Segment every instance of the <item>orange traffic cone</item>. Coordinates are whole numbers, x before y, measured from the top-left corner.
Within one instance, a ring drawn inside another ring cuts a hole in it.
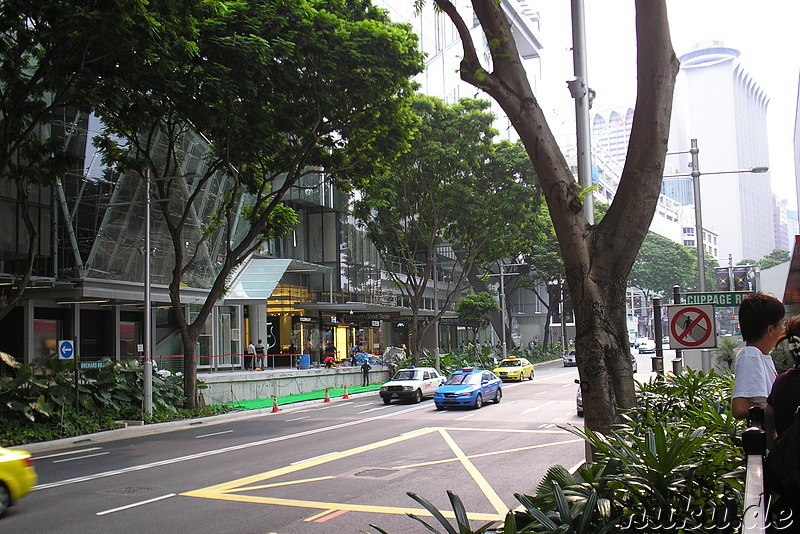
[[[276,413],[280,411],[279,407],[278,406],[277,397],[273,397],[273,405],[271,413]]]
[[[325,388],[325,396],[323,402],[327,403],[330,402],[331,402],[331,400],[329,396],[329,392],[328,388]]]
[[[350,398],[348,393],[347,386],[348,385],[344,385],[344,391],[342,399],[348,399]]]

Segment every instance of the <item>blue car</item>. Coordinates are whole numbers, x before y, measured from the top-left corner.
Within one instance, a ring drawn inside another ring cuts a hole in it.
[[[486,402],[490,400],[498,404],[502,397],[501,380],[493,372],[486,370],[464,369],[455,372],[447,379],[446,383],[436,390],[434,396],[434,401],[437,409],[458,406],[470,406],[478,409]]]

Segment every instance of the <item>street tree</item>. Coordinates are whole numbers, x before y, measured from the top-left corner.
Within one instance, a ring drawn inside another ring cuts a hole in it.
[[[750,260],[743,260],[736,265],[757,265],[761,271],[789,261],[791,260],[791,256],[788,251],[780,249],[775,249],[757,262]]]
[[[197,340],[216,302],[225,294],[227,281],[238,266],[260,248],[265,241],[291,231],[298,215],[282,201],[308,175],[318,175],[346,190],[382,171],[408,144],[406,140],[415,120],[406,101],[412,90],[411,77],[422,69],[422,58],[409,25],[395,24],[366,0],[289,0],[279,3],[247,0],[196,5],[197,35],[194,48],[177,49],[171,55],[154,60],[152,70],[132,73],[117,101],[101,110],[108,131],[102,146],[109,161],[116,161],[127,173],[142,176],[149,173],[154,185],[152,195],[169,236],[174,263],[168,281],[172,313],[182,337],[187,403],[196,407]],[[186,285],[208,288],[207,296],[188,315],[180,302]],[[210,213],[202,212],[198,201],[205,194],[218,195],[219,205]],[[191,157],[199,137],[205,138],[204,155]]]
[[[643,291],[645,298],[649,301],[651,294],[671,298],[674,284],[684,288],[688,288],[694,285],[697,278],[696,255],[691,248],[679,244],[656,233],[650,232],[645,238],[640,248],[628,279],[630,285]]]
[[[486,292],[479,292],[481,293],[465,295],[457,301],[454,310],[458,316],[459,320],[472,330],[472,334],[471,339],[473,343],[477,343],[477,337],[479,329],[487,322],[491,314],[500,311],[500,307],[493,296]]]
[[[636,404],[625,317],[625,290],[628,276],[656,209],[664,168],[675,81],[679,65],[671,44],[665,0],[637,0],[635,17],[637,45],[637,100],[626,160],[614,200],[601,222],[591,225],[583,214],[584,191],[578,186],[567,162],[545,118],[544,111],[532,89],[517,49],[510,22],[501,3],[494,0],[472,0],[473,11],[489,46],[491,61],[484,64],[473,40],[471,21],[465,21],[450,0],[432,0],[453,22],[463,45],[460,73],[462,79],[492,96],[504,110],[526,148],[541,185],[561,249],[575,314],[578,367],[582,385],[587,428],[608,432],[623,410]],[[420,7],[425,0],[415,0]]]
[[[494,143],[493,115],[487,111],[488,101],[463,99],[453,106],[433,97],[417,95],[412,106],[420,122],[408,153],[401,155],[391,168],[361,189],[361,199],[354,204],[354,213],[365,229],[368,237],[380,253],[388,276],[403,295],[411,310],[413,335],[411,341],[412,357],[417,361],[421,354],[422,340],[468,285],[466,276],[478,265],[505,253],[507,245],[523,238],[528,226],[526,215],[536,198],[533,177],[516,165],[522,161],[530,170],[530,163],[519,158],[521,147],[507,142]],[[425,297],[435,284],[446,296],[436,315],[426,322],[419,320]]]
[[[58,0],[35,2],[8,0],[0,3],[0,160],[0,187],[18,201],[16,214],[8,210],[2,224],[15,239],[13,257],[5,258],[10,271],[18,275],[10,286],[4,287],[0,301],[0,320],[18,304],[30,282],[39,259],[50,254],[49,248],[42,244],[41,233],[50,231],[41,212],[51,204],[50,187],[60,187],[60,179],[68,172],[74,173],[79,162],[80,135],[75,133],[80,117],[94,106],[99,79],[111,80],[122,75],[125,67],[143,63],[160,54],[165,42],[174,47],[185,21],[168,11],[160,12],[161,1],[154,4],[140,0],[123,0],[113,3],[89,0],[77,2]],[[64,212],[64,218],[69,222],[71,214]]]

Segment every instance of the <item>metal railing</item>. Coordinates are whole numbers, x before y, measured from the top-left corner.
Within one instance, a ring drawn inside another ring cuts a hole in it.
[[[763,462],[766,451],[766,434],[763,428],[764,410],[759,406],[752,406],[749,411],[750,427],[742,433],[742,444],[746,458],[746,469],[745,490],[743,510],[742,532],[751,533],[765,533],[765,528],[767,508],[767,497],[764,490],[763,475]]]

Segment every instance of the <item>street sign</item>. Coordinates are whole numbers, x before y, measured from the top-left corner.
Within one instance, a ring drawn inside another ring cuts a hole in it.
[[[719,306],[737,306],[741,303],[743,298],[752,292],[744,291],[736,291],[734,292],[718,292],[696,293],[683,293],[681,297],[683,304],[713,304]]]
[[[83,369],[99,369],[104,367],[104,363],[101,361],[82,362],[84,361],[80,362],[80,368]]]
[[[74,357],[74,346],[72,340],[62,340],[58,342],[58,358],[62,360],[72,360]]]
[[[669,306],[670,310],[669,329],[670,347],[677,349],[716,348],[716,326],[714,308],[714,304],[703,304],[701,305],[675,305]]]

